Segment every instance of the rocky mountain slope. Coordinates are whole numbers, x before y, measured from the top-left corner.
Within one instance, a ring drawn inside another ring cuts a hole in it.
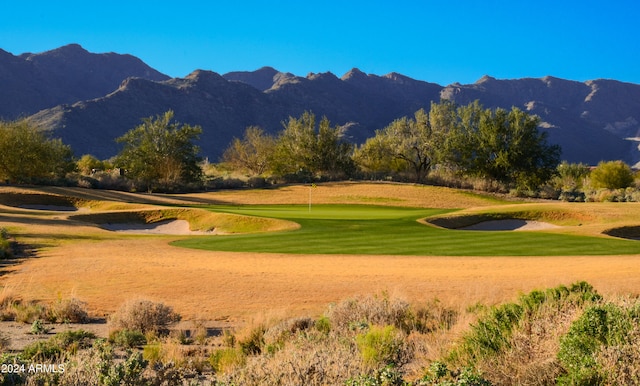
[[[50,108],[58,105],[101,97],[115,90],[123,80],[129,77],[139,77],[151,80],[161,81],[169,78],[150,67],[134,56],[111,53],[99,54],[90,53],[77,44],[71,44],[47,52],[36,54],[27,53],[17,56],[0,49],[0,119],[12,119],[30,115],[46,108]]]
[[[247,126],[257,124],[273,134],[282,128],[282,122],[290,116],[297,117],[306,110],[330,119],[333,124],[352,123],[348,132],[349,139],[359,144],[398,117],[412,114],[420,108],[429,108],[431,102],[446,98],[463,105],[477,99],[486,107],[520,108],[542,117],[541,129],[549,132],[551,142],[562,145],[564,160],[594,164],[602,160],[622,159],[633,165],[640,160],[637,138],[640,134],[640,85],[608,80],[577,82],[550,77],[500,80],[486,76],[473,84],[464,85],[456,83],[444,86],[417,80],[395,73],[379,76],[353,69],[340,78],[330,73],[309,74],[302,77],[267,67],[251,72],[233,72],[221,75],[208,71],[197,70],[184,78],[169,79],[133,57],[113,54],[89,54],[76,44],[37,55],[25,54],[17,57],[0,50],[0,113],[5,119],[17,116],[5,112],[21,103],[33,102],[28,113],[45,107],[31,118],[72,146],[77,155],[89,153],[101,158],[111,157],[120,150],[114,139],[141,123],[141,118],[158,115],[171,108],[179,122],[202,126],[203,132],[200,143],[202,154],[215,162],[234,137],[240,137]],[[40,76],[23,83],[24,92],[13,94],[19,79],[29,78],[28,72]],[[76,90],[83,87],[71,87],[85,84],[85,95]],[[14,63],[31,62],[27,67]]]
[[[135,78],[126,79],[116,91],[104,97],[40,111],[31,118],[60,137],[79,154],[90,153],[100,158],[110,158],[120,150],[114,139],[141,123],[141,118],[158,115],[169,109],[174,110],[176,121],[202,126],[203,130],[200,143],[202,154],[215,162],[234,137],[240,137],[248,125],[259,125],[273,134],[282,129],[282,123],[290,116],[297,117],[305,111],[311,111],[319,117],[326,115],[333,124],[354,123],[348,133],[350,140],[361,143],[375,131],[397,118],[414,112],[420,108],[429,106],[431,100],[438,100],[441,86],[394,75],[384,77],[368,76],[354,69],[341,80],[331,73],[311,74],[305,78],[277,72],[266,92],[242,81],[228,80],[214,72],[198,70],[185,77],[158,82]],[[258,77],[251,78],[250,73],[248,79],[257,79],[261,88],[269,86]]]

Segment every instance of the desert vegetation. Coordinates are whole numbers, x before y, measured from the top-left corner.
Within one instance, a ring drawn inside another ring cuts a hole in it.
[[[385,293],[347,298],[329,306],[317,317],[272,318],[256,320],[241,327],[226,330],[220,335],[212,336],[196,322],[187,330],[170,328],[180,318],[168,305],[143,299],[133,299],[122,305],[109,321],[112,330],[107,340],[83,329],[60,333],[28,345],[19,353],[3,353],[3,365],[19,368],[38,361],[59,370],[55,372],[4,372],[4,384],[89,384],[102,385],[135,384],[269,385],[276,384],[412,385],[571,384],[637,384],[640,358],[637,354],[639,312],[638,298],[605,298],[586,281],[523,293],[515,301],[492,305],[478,304],[465,308],[444,304],[436,299],[418,305]]]
[[[15,244],[32,248],[28,256],[17,256],[16,263],[3,267],[1,310],[3,363],[19,369],[39,363],[51,371],[4,373],[6,384],[205,384],[220,385],[247,384],[441,385],[458,384],[625,384],[637,382],[638,357],[632,349],[637,343],[638,293],[637,203],[564,202],[523,199],[417,184],[373,183],[318,183],[259,189],[173,195],[94,190],[59,187],[0,187],[0,223]],[[128,234],[108,229],[105,224],[150,226],[176,220],[185,221],[192,231],[210,232],[205,234]],[[538,221],[555,227],[523,232],[463,230],[466,226],[505,220]]]

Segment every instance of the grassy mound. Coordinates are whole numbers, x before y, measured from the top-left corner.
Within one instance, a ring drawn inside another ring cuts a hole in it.
[[[450,214],[439,216],[435,216],[424,221],[428,223],[442,228],[451,229],[458,229],[489,221],[512,220],[537,221],[552,223],[552,224],[566,226],[579,226],[583,224],[599,220],[599,215],[595,213],[591,213],[583,207],[571,207],[561,204],[549,203],[539,204],[534,204],[505,205],[486,208],[474,208]]]
[[[8,206],[21,208],[40,207],[44,209],[49,208],[68,208],[68,210],[74,210],[82,206],[82,202],[80,200],[69,197],[49,194],[29,193],[20,193],[4,192],[0,194],[0,204]]]
[[[146,210],[120,211],[77,215],[71,216],[69,220],[73,220],[96,224],[144,224],[152,224],[169,220],[184,220],[189,222],[191,231],[211,231],[215,230],[220,233],[245,233],[268,232],[288,230],[297,228],[297,224],[283,220],[254,217],[222,213],[214,213],[199,209],[152,209]]]

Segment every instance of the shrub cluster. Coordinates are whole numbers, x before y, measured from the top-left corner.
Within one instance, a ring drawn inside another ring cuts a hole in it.
[[[322,317],[315,319],[303,317],[251,324],[238,331],[227,330],[218,338],[191,339],[192,335],[179,330],[160,338],[156,333],[166,329],[177,318],[169,306],[141,300],[128,302],[118,310],[119,320],[134,320],[145,314],[156,320],[154,325],[113,331],[108,342],[82,330],[55,335],[47,340],[30,345],[20,354],[4,354],[3,363],[62,363],[66,367],[63,374],[0,375],[3,384],[97,385],[194,384],[223,386],[244,384],[259,385],[282,384],[372,386],[395,385],[409,386],[519,384],[638,384],[640,380],[640,302],[637,298],[606,302],[588,283],[579,282],[572,285],[534,291],[520,296],[517,301],[489,307],[480,306],[467,310],[466,318],[475,313],[475,320],[460,338],[450,331],[462,314],[435,301],[416,308],[402,300],[384,295],[352,298],[331,306]],[[446,350],[438,351],[436,341],[449,335]]]
[[[149,332],[154,333],[167,333],[170,325],[182,319],[171,307],[159,302],[155,302],[145,299],[134,299],[124,303],[111,317],[109,321],[114,328],[119,329],[125,329],[145,333]]]

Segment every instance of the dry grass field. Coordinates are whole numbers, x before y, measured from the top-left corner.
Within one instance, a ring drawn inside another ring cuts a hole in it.
[[[604,294],[637,294],[640,290],[640,247],[638,255],[535,257],[472,257],[336,255],[296,255],[205,251],[173,247],[169,242],[190,236],[168,235],[131,235],[104,230],[93,223],[77,220],[79,215],[102,215],[113,212],[160,210],[159,204],[308,204],[310,188],[306,186],[290,186],[277,189],[217,192],[181,195],[153,195],[65,188],[0,188],[0,224],[20,243],[34,248],[32,256],[3,265],[0,283],[5,294],[13,294],[23,299],[52,302],[57,299],[75,297],[87,303],[90,313],[97,316],[110,314],[125,300],[142,296],[169,304],[187,320],[201,319],[223,324],[241,324],[254,318],[284,315],[318,315],[331,303],[354,295],[387,292],[417,303],[438,299],[445,303],[463,306],[481,302],[495,303],[513,299],[522,292],[585,280]],[[433,208],[461,208],[473,214],[504,203],[499,200],[443,188],[395,184],[341,183],[320,185],[311,191],[313,204],[368,204]],[[631,225],[640,212],[640,206],[628,203],[608,204],[529,203],[510,204],[519,208],[558,205],[554,213],[578,213],[570,218],[555,219],[566,233],[596,234],[614,226]],[[189,212],[180,215],[193,222],[209,220]]]

